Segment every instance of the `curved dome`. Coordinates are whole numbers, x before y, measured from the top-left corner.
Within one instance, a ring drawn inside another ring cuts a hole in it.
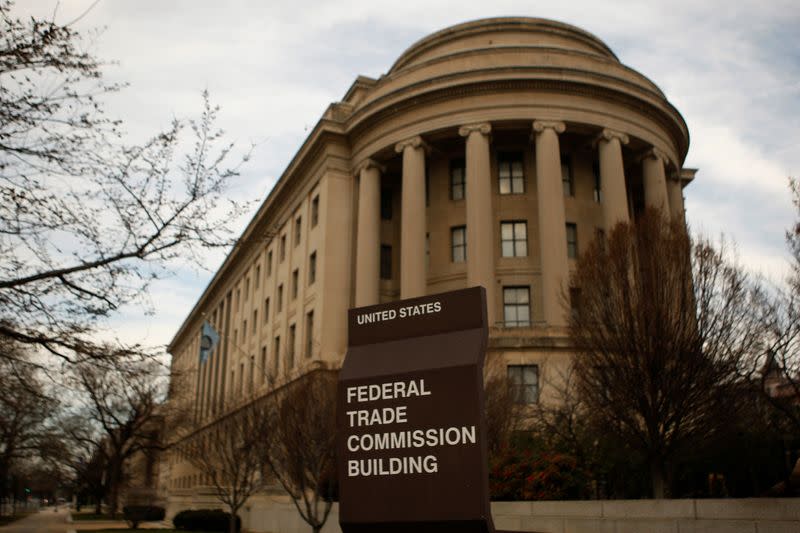
[[[389,72],[391,74],[434,59],[439,59],[473,50],[484,50],[495,47],[500,48],[510,46],[558,49],[596,55],[618,62],[618,59],[608,46],[595,36],[574,26],[547,19],[522,17],[505,17],[475,20],[450,27],[432,34],[420,40],[407,49],[396,61]]]

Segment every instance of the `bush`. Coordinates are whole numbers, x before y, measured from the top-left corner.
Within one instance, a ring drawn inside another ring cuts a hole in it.
[[[123,507],[123,514],[124,518],[128,523],[132,529],[137,529],[141,522],[150,521],[159,521],[164,519],[165,515],[165,510],[163,507],[148,505],[133,505]]]
[[[208,509],[202,509],[198,510],[184,510],[175,515],[173,519],[173,524],[176,529],[190,531],[214,531],[227,532],[229,527],[230,513],[217,509],[212,510]],[[236,520],[236,531],[240,531],[241,527],[241,519],[237,515]]]
[[[529,450],[521,451],[513,450],[504,454],[493,462],[490,471],[490,490],[492,499],[501,501],[528,500],[556,500],[581,499],[586,497],[587,477],[583,471],[577,467],[575,459],[565,454],[548,452],[538,453]]]

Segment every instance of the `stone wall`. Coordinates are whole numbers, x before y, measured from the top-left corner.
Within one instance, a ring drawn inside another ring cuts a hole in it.
[[[620,533],[693,533],[720,532],[743,533],[795,533],[800,531],[800,498],[772,499],[753,499],[645,500],[518,502],[492,502],[492,510],[495,526],[498,530],[549,533],[592,533],[597,532]],[[310,533],[311,529],[300,517],[295,507],[285,495],[259,495],[252,499],[241,513],[244,530],[255,533]],[[168,519],[179,510],[187,508],[221,508],[212,493],[199,495],[169,498]],[[338,505],[334,506],[322,533],[341,533],[338,523]]]

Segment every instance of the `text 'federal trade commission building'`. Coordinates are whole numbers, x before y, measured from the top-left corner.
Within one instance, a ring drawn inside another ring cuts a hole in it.
[[[434,33],[413,45],[379,78],[358,77],[340,102],[331,104],[299,150],[171,342],[174,369],[185,377],[172,385],[171,399],[193,405],[196,428],[203,427],[279,384],[314,368],[340,366],[347,346],[347,309],[479,285],[486,288],[489,327],[489,360],[501,361],[521,403],[548,402],[547,378],[568,366],[571,353],[566,330],[568,277],[576,257],[597,236],[618,222],[632,220],[647,206],[657,206],[675,220],[684,218],[682,189],[695,173],[682,167],[690,138],[683,118],[651,80],[622,64],[600,39],[571,25],[534,18],[502,18],[469,22]],[[207,477],[183,460],[178,442],[169,457],[166,485],[172,498],[187,498],[207,484]],[[204,321],[218,332],[218,344],[207,358],[198,357]]]

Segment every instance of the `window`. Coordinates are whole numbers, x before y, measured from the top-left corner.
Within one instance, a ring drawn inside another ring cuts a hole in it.
[[[269,320],[270,303],[270,299],[266,297],[264,304],[264,323],[267,323]]]
[[[281,312],[282,311],[283,291],[283,284],[278,285],[277,298],[277,312]]]
[[[561,155],[561,170],[563,190],[565,196],[574,196],[574,183],[571,158],[567,155]]]
[[[260,285],[260,278],[261,270],[260,265],[256,265],[255,270],[255,279],[254,277],[255,284],[255,288],[258,289]]]
[[[524,183],[523,161],[521,153],[509,153],[499,155],[498,162],[499,189],[500,195],[515,194],[521,194],[525,192]]]
[[[260,371],[262,375],[262,383],[265,383],[267,379],[267,350],[266,346],[262,346],[261,351],[261,364]]]
[[[286,236],[285,234],[281,236],[279,250],[279,260],[281,263],[285,260],[286,244]]]
[[[252,334],[255,335],[257,331],[257,324],[258,324],[257,320],[258,316],[258,312],[257,310],[253,310],[252,323]]]
[[[239,368],[239,385],[238,389],[241,396],[244,390],[244,362],[241,362]]]
[[[466,186],[465,177],[465,159],[456,159],[450,161],[450,200],[463,200],[465,197],[465,190]]]
[[[387,245],[381,245],[380,256],[380,278],[386,280],[392,279],[392,250],[391,246]]]
[[[250,287],[250,280],[249,276],[248,276],[245,281],[244,292],[244,300],[247,301],[249,297]]]
[[[233,341],[234,346],[237,346],[238,344],[238,330],[234,328]]]
[[[274,340],[273,363],[273,375],[278,375],[279,365],[280,349],[281,347],[280,336],[276,336]]]
[[[570,308],[572,313],[573,312],[577,311],[581,304],[581,288],[572,286],[574,287],[569,287]]]
[[[247,328],[247,321],[246,318],[243,322],[242,331],[242,339],[243,343],[245,341],[248,329]]]
[[[466,226],[451,227],[451,259],[453,263],[466,262]]]
[[[509,365],[507,368],[507,376],[514,401],[519,404],[533,404],[538,402],[539,390],[539,372],[538,365]]]
[[[236,293],[235,303],[237,310],[240,309],[241,301],[241,291],[237,286]]]
[[[314,314],[311,310],[306,316],[306,346],[305,353],[307,358],[311,358],[313,354],[313,336]]]
[[[291,289],[292,293],[292,300],[296,299],[298,295],[299,273],[298,269],[295,269],[292,274],[292,285]]]
[[[287,348],[287,369],[290,369],[294,367],[295,341],[296,341],[296,328],[295,324],[291,324],[289,328],[289,332]]]
[[[504,287],[503,292],[504,314],[504,325],[507,327],[530,327],[530,291],[528,286],[522,287]]]
[[[501,249],[503,257],[525,257],[528,255],[527,244],[527,225],[526,221],[509,221],[507,222],[501,222]]]
[[[311,228],[315,227],[318,223],[319,209],[319,195],[317,195],[312,199],[311,208]]]
[[[309,257],[308,285],[312,285],[315,281],[316,277],[316,252],[312,252]]]
[[[573,259],[577,258],[578,252],[577,231],[577,227],[575,223],[566,223],[566,227],[567,249],[568,258]]]
[[[381,206],[380,204],[381,218],[384,220],[391,220],[393,215],[392,210],[392,201],[393,203],[392,189],[388,187],[383,187],[381,190]]]
[[[250,373],[249,390],[251,393],[254,387],[255,379],[255,359],[254,355],[250,355]]]
[[[294,247],[298,246],[301,240],[302,232],[302,217],[297,217],[295,224]]]
[[[594,181],[594,201],[598,203],[602,201],[601,184],[601,179],[598,160],[595,160],[592,165],[592,169]]]
[[[600,248],[600,250],[605,250],[605,231],[601,228],[596,228],[595,231],[595,238],[598,242],[598,244]]]
[[[271,276],[272,272],[272,261],[273,255],[271,250],[270,250],[267,255],[267,268],[266,273],[267,277]]]

